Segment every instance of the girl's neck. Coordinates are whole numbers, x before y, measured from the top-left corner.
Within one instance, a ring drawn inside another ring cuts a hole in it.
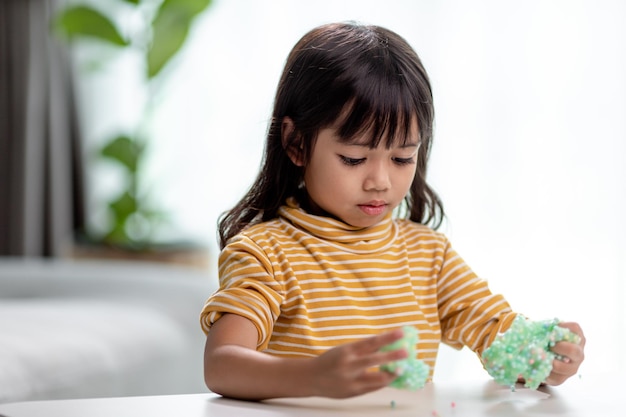
[[[318,216],[328,217],[343,222],[343,220],[331,214],[324,210],[311,199],[305,188],[298,189],[298,194],[296,197],[296,199],[301,208],[308,213],[313,215]]]

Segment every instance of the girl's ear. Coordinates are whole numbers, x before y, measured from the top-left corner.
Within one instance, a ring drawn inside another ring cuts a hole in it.
[[[281,128],[281,135],[282,145],[290,159],[296,166],[304,166],[302,147],[300,136],[294,136],[295,132],[295,126],[292,119],[288,117],[284,117]]]

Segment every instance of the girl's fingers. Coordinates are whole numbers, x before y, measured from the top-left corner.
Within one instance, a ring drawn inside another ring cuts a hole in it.
[[[579,324],[574,322],[562,322],[557,325],[560,327],[568,329],[579,336],[581,341],[577,344],[583,348],[584,348],[586,341],[583,331]]]
[[[355,346],[358,351],[365,353],[370,353],[379,351],[383,347],[401,339],[405,335],[401,329],[397,329],[387,332],[361,340],[362,341],[355,342]]]
[[[356,356],[355,366],[365,369],[378,366],[395,361],[405,359],[408,353],[405,349],[400,349],[385,351],[380,350],[384,347],[402,338],[405,335],[401,329],[397,329],[353,343],[353,351]]]
[[[558,342],[551,350],[556,354],[563,358],[560,362],[572,363],[576,364],[582,362],[584,358],[584,350],[580,345],[569,342]]]

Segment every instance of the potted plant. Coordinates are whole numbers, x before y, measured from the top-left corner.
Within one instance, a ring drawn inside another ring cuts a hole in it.
[[[136,126],[132,129],[118,132],[106,140],[97,153],[99,158],[114,163],[120,172],[123,181],[117,193],[106,203],[109,221],[105,231],[86,230],[82,234],[82,251],[92,255],[95,248],[106,248],[111,256],[161,258],[167,257],[165,252],[188,252],[191,245],[181,248],[181,241],[172,244],[155,241],[154,234],[168,219],[167,213],[155,207],[150,198],[149,187],[142,176],[142,167],[145,162],[148,148],[148,126],[155,99],[163,85],[171,61],[181,49],[196,18],[210,6],[212,0],[108,0],[104,2],[71,2],[54,16],[52,24],[54,32],[70,43],[87,41],[101,43],[117,49],[133,48],[140,55],[143,66],[141,79],[148,94]],[[109,54],[104,54],[103,60],[111,59]]]

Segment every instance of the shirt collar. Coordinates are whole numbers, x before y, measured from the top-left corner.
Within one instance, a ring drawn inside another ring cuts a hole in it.
[[[280,217],[289,222],[299,229],[303,230],[312,235],[333,244],[341,246],[344,250],[348,250],[357,253],[365,253],[382,250],[388,248],[396,237],[397,229],[390,213],[377,224],[365,228],[355,227],[333,218],[309,214],[300,207],[294,198],[289,198],[279,210]]]

